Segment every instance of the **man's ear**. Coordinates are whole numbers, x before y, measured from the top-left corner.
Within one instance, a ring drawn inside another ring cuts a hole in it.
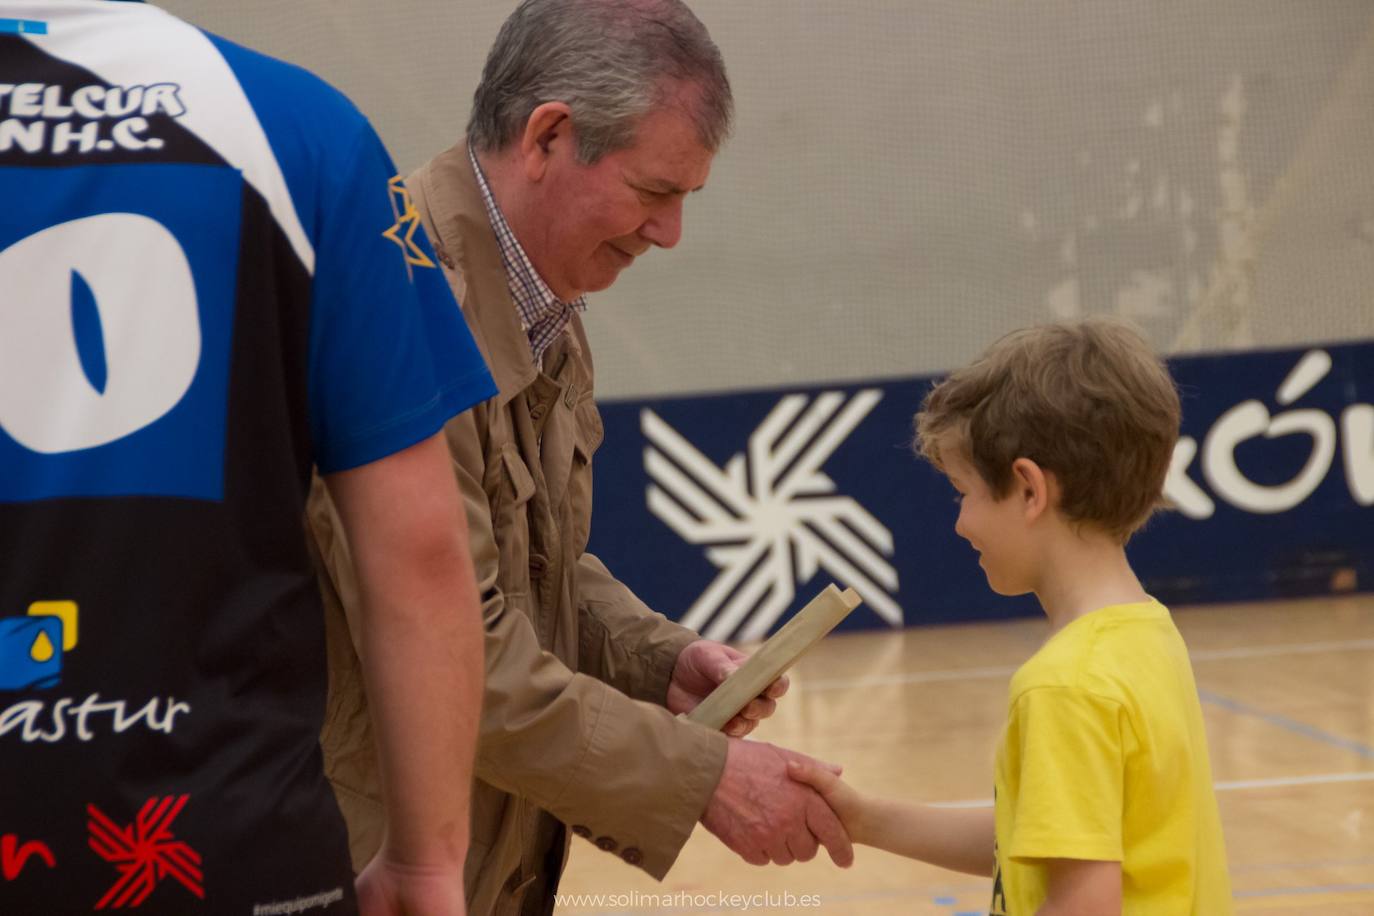
[[[564,102],[552,101],[537,106],[527,120],[519,145],[521,167],[529,181],[540,181],[546,172],[553,157],[557,155],[569,155],[574,151],[576,139],[573,132],[570,107]]]
[[[1034,521],[1043,515],[1050,506],[1057,486],[1052,474],[1048,473],[1032,460],[1027,458],[1017,458],[1012,464],[1013,478],[1013,497],[1020,500],[1027,522]]]

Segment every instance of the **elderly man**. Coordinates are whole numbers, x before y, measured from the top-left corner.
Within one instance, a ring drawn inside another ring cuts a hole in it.
[[[675,717],[695,706],[744,656],[654,614],[586,550],[592,502],[591,459],[604,434],[593,396],[593,367],[581,319],[586,293],[607,288],[640,254],[679,242],[684,197],[704,185],[715,152],[729,129],[732,102],[722,60],[704,27],[679,0],[525,0],[504,24],[486,63],[465,140],[410,175],[406,186],[498,384],[499,395],[445,427],[465,503],[486,627],[487,680],[474,787],[471,847],[465,870],[472,913],[549,913],[571,832],[662,879],[698,820],[751,864],[808,860],[822,843],[840,865],[853,858],[847,837],[823,799],[785,775],[789,751],[740,738],[773,708],[786,683],[776,683],[720,734]],[[355,679],[340,662],[325,745],[360,863],[381,839],[383,822]],[[311,516],[334,589],[351,616],[353,597],[346,552],[324,502]],[[436,706],[448,701],[415,683],[415,703]],[[347,640],[335,640],[336,656],[348,656]]]

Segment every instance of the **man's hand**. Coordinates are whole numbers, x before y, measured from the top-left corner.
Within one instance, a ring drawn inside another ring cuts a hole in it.
[[[743,664],[748,657],[745,653],[718,642],[702,639],[687,645],[678,656],[667,692],[666,705],[671,712],[678,714],[690,712],[727,677]],[[784,676],[774,681],[760,696],[750,701],[721,731],[732,737],[745,737],[758,725],[759,721],[772,715],[776,708],[776,699],[784,695],[788,688],[788,678]]]
[[[368,864],[356,879],[360,916],[465,916],[466,911],[461,870],[410,867],[386,860],[383,850]]]
[[[828,767],[838,775],[840,767],[816,762],[808,757],[767,743],[730,739],[724,771],[700,823],[751,865],[786,864],[813,859],[820,844],[824,845],[834,863],[845,868],[854,862],[851,841],[833,811],[816,791],[788,777],[787,761],[791,759]]]

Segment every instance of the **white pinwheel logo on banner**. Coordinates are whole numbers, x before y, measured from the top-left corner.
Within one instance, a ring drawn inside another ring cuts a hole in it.
[[[821,568],[859,593],[867,605],[892,626],[902,626],[902,611],[891,596],[898,589],[898,574],[887,558],[893,554],[892,532],[853,498],[836,494],[836,485],[820,468],[883,396],[879,389],[867,389],[848,400],[839,392],[826,392],[810,401],[804,394],[783,397],[749,438],[747,454],[736,454],[720,469],[651,410],[642,410],[641,427],[650,445],[645,450],[649,509],[689,543],[707,545],[706,556],[722,571],[680,621],[711,639],[757,639],[763,637],[794,600],[797,586],[810,580]]]

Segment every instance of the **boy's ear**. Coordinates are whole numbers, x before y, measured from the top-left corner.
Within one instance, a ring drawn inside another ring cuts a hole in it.
[[[1057,485],[1052,476],[1031,459],[1017,457],[1012,466],[1014,485],[1013,496],[1021,501],[1026,521],[1034,521],[1044,514],[1050,506],[1053,496],[1052,489]]]

